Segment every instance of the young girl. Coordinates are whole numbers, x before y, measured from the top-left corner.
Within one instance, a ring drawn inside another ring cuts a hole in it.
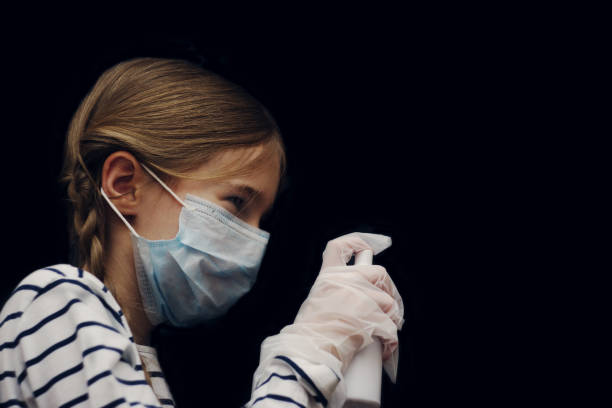
[[[32,272],[16,287],[0,313],[0,407],[141,406],[175,406],[149,338],[154,327],[163,323],[185,328],[223,315],[254,283],[270,235],[258,226],[274,202],[285,167],[285,154],[278,127],[266,109],[242,88],[188,61],[156,58],[136,58],[117,64],[104,72],[79,106],[68,129],[63,176],[73,208],[72,236],[78,241],[78,265],[55,265]],[[403,323],[403,302],[385,269],[379,266],[346,266],[352,254],[368,248],[377,253],[391,244],[386,237],[370,234],[350,234],[327,243],[321,272],[293,323],[264,341],[247,406],[341,406],[345,400],[343,374],[354,355],[377,338],[383,344],[385,367],[394,380],[397,352],[397,331]]]

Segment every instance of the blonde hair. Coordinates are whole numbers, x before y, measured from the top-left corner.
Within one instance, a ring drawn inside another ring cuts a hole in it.
[[[115,151],[128,151],[163,178],[181,177],[190,178],[188,173],[223,151],[262,145],[266,147],[261,154],[222,168],[208,178],[217,180],[250,173],[274,156],[280,158],[281,174],[285,172],[285,151],[277,124],[266,108],[243,88],[212,72],[185,60],[156,58],[134,58],[117,64],[104,72],[83,100],[71,120],[67,134],[62,181],[67,184],[68,197],[72,208],[71,238],[78,241],[79,266],[87,265],[91,273],[101,278],[104,274],[103,253],[105,246],[105,206],[99,191],[101,184],[101,169],[106,158]]]

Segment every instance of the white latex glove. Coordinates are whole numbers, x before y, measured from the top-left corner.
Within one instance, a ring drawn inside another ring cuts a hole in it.
[[[264,379],[265,367],[279,355],[289,357],[294,361],[304,363],[302,367],[319,391],[328,399],[337,385],[344,388],[343,375],[354,355],[377,339],[382,343],[386,372],[394,383],[397,369],[398,331],[403,326],[403,302],[394,284],[385,269],[378,265],[346,265],[353,255],[365,249],[372,249],[375,255],[390,246],[391,239],[380,234],[352,233],[329,241],[323,254],[322,268],[307,298],[301,307],[293,324],[286,326],[278,335],[269,337],[262,343],[259,366],[255,374],[253,384],[254,390]],[[340,406],[344,401],[339,401],[329,406]],[[344,398],[344,392],[335,394]]]

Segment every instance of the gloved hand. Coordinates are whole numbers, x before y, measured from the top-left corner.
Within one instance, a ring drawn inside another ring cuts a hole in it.
[[[385,269],[378,265],[346,265],[352,255],[365,249],[372,249],[375,255],[391,245],[390,238],[382,235],[361,233],[353,233],[329,241],[323,254],[322,268],[307,298],[301,307],[293,324],[286,326],[278,335],[267,338],[262,344],[258,371],[279,354],[318,366],[309,373],[318,387],[324,389],[329,384],[321,367],[329,367],[340,381],[354,355],[377,339],[382,342],[385,371],[395,383],[398,343],[397,331],[403,326],[403,302],[394,284]],[[254,386],[260,381],[256,372]],[[317,382],[317,373],[321,374]]]

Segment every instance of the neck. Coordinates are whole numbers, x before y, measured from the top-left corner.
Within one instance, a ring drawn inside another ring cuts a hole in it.
[[[109,244],[106,258],[105,256],[105,268],[104,282],[111,292],[119,304],[125,316],[136,343],[138,344],[149,345],[151,333],[154,327],[148,319],[144,310],[136,276],[134,264],[131,240],[129,233],[125,234],[111,234],[114,238]]]

